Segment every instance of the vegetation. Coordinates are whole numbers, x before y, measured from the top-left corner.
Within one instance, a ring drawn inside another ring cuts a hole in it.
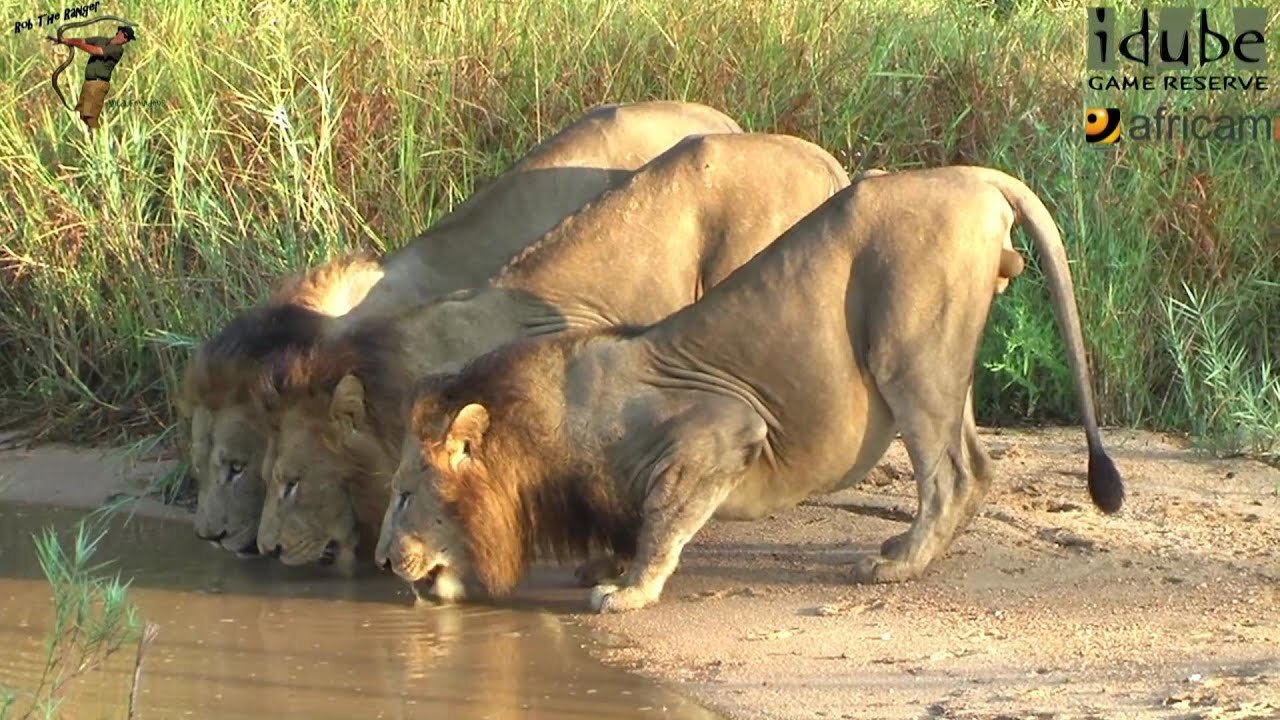
[[[25,692],[0,687],[0,720],[60,717],[59,706],[73,681],[102,666],[119,651],[136,642],[137,649],[128,716],[132,717],[144,651],[155,636],[156,628],[150,625],[142,626],[127,595],[128,585],[117,576],[103,575],[106,564],[91,564],[93,555],[106,532],[104,521],[111,508],[80,521],[67,549],[53,529],[47,529],[34,539],[39,561],[52,590],[53,622],[47,632],[43,671],[35,687]],[[26,711],[19,715],[14,714],[25,705]]]
[[[173,424],[168,398],[188,350],[285,273],[355,246],[385,249],[406,241],[537,141],[598,102],[659,98],[691,99],[719,107],[753,130],[791,133],[817,141],[853,169],[966,163],[993,165],[1025,179],[1053,210],[1069,246],[1104,421],[1188,431],[1227,451],[1280,452],[1280,294],[1279,143],[1127,142],[1102,150],[1082,142],[1082,108],[1087,104],[1150,112],[1160,102],[1213,115],[1277,107],[1277,91],[1123,95],[1085,89],[1084,2],[803,0],[598,0],[369,3],[267,0],[221,7],[215,22],[191,2],[136,7],[140,42],[129,47],[105,110],[106,131],[89,140],[47,87],[54,60],[33,31],[13,38],[0,72],[0,148],[0,412],[56,437],[142,435]],[[1033,269],[998,300],[981,354],[978,405],[984,422],[1072,421],[1077,411],[1046,296]],[[1222,6],[1213,17],[1229,27],[1230,9]],[[1232,72],[1224,62],[1200,72]]]

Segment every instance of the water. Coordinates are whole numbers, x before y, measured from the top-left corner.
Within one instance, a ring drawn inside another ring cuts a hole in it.
[[[93,560],[119,559],[109,568],[133,579],[130,594],[142,618],[159,626],[159,634],[145,656],[136,719],[184,718],[304,718],[311,720],[366,718],[575,718],[674,718],[702,720],[717,717],[696,704],[646,680],[594,662],[582,647],[597,640],[545,610],[572,612],[582,609],[584,590],[535,587],[521,604],[415,608],[407,586],[371,568],[346,579],[320,569],[289,568],[264,560],[239,560],[196,539],[186,523],[120,516]],[[37,561],[30,535],[47,526],[70,529],[84,513],[44,507],[0,504],[0,686],[34,689],[44,663],[44,630],[53,622],[49,588]],[[61,717],[87,720],[126,718],[135,651],[131,646],[112,657],[106,668],[75,680],[60,709]]]

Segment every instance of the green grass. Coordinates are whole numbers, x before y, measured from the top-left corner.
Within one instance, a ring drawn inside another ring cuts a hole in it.
[[[154,638],[157,628],[139,622],[135,608],[128,596],[128,584],[119,577],[105,574],[108,563],[93,563],[93,557],[107,531],[104,523],[116,507],[107,507],[88,516],[79,523],[66,546],[51,527],[34,537],[35,551],[52,592],[53,622],[47,631],[43,670],[35,686],[24,690],[0,687],[0,720],[21,720],[62,717],[60,705],[75,680],[101,667],[114,655],[129,646],[137,645],[129,712],[132,717],[144,651]],[[24,706],[25,712],[17,714],[19,708]]]
[[[1280,331],[1280,205],[1280,144],[1129,143],[1104,151],[1083,144],[1082,107],[1106,96],[1084,91],[1084,2],[1059,2],[716,0],[693,4],[668,0],[458,0],[376,3],[269,2],[227,5],[211,16],[189,1],[116,8],[139,24],[140,39],[118,69],[111,95],[160,104],[105,111],[109,129],[89,142],[46,85],[56,60],[34,32],[13,37],[0,69],[0,274],[0,412],[51,437],[136,436],[172,425],[167,398],[193,339],[206,336],[284,273],[353,247],[393,248],[425,227],[486,178],[596,102],[662,98],[693,99],[722,108],[749,129],[792,133],[822,144],[853,170],[874,164],[897,169],[959,162],[997,166],[1028,181],[1054,212],[1069,247],[1103,421],[1201,433],[1213,447],[1275,453],[1279,424],[1275,339]],[[979,407],[984,422],[1072,421],[1078,415],[1039,273],[1029,269],[996,304],[980,358]],[[1214,113],[1280,108],[1275,90],[1262,96],[1186,94],[1169,100]],[[1108,104],[1151,110],[1155,101],[1130,95]]]

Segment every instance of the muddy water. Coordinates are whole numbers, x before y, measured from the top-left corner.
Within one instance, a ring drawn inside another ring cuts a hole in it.
[[[309,720],[362,718],[714,718],[692,702],[630,674],[604,667],[589,658],[582,646],[597,640],[537,607],[575,611],[581,608],[582,590],[535,588],[525,606],[415,607],[403,584],[370,568],[346,579],[320,570],[286,568],[264,560],[239,560],[194,539],[189,524],[136,517],[115,521],[94,560],[118,559],[111,567],[133,582],[130,592],[142,618],[159,626],[159,634],[144,660],[137,718],[305,718]],[[47,526],[70,528],[84,513],[37,506],[0,505],[0,686],[34,688],[44,660],[44,630],[51,621],[50,595],[31,544],[31,534]],[[61,708],[62,717],[89,720],[126,717],[134,651],[116,655],[105,669],[77,680]]]

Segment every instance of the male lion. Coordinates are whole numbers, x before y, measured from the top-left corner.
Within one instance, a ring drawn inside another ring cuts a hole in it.
[[[709,133],[741,133],[741,128],[724,114],[703,105],[675,101],[599,106],[536,147],[508,171],[468,199],[416,240],[381,260],[349,266],[339,263],[316,269],[307,281],[289,283],[269,302],[240,315],[198,350],[188,367],[179,408],[191,422],[191,462],[199,489],[195,527],[198,535],[234,552],[256,551],[256,535],[263,494],[261,467],[266,445],[264,420],[247,397],[247,388],[256,382],[263,362],[276,351],[307,346],[323,334],[339,331],[345,324],[393,313],[406,304],[483,282],[519,251],[565,216],[686,136]]]
[[[917,481],[919,510],[909,530],[857,562],[851,575],[858,582],[894,582],[917,578],[973,517],[991,482],[992,468],[975,429],[970,393],[976,353],[992,299],[1005,239],[1019,219],[1038,250],[1076,386],[1089,449],[1089,489],[1094,503],[1105,512],[1117,512],[1124,498],[1123,483],[1099,436],[1073,287],[1061,238],[1046,207],[1022,182],[991,168],[951,167],[868,176],[830,199],[697,302],[650,326],[585,332],[509,346],[476,359],[456,375],[429,377],[418,394],[375,558],[410,582],[431,581],[437,596],[457,598],[478,590],[494,595],[510,592],[529,559],[539,550],[582,553],[601,545],[632,561],[620,584],[595,586],[590,605],[599,612],[634,610],[656,602],[685,545],[711,517],[749,519],[855,483],[877,463],[898,430],[904,439]]]
[[[191,464],[198,486],[195,532],[200,537],[242,555],[256,554],[256,527],[264,493],[258,471],[266,450],[259,414],[250,400],[245,379],[254,377],[260,363],[271,353],[310,345],[318,335],[326,318],[341,316],[359,303],[383,274],[377,261],[361,253],[337,258],[317,268],[285,278],[264,305],[242,312],[197,352],[187,366],[178,408],[191,422]]]
[[[654,322],[695,300],[776,238],[780,233],[848,183],[848,175],[834,158],[813,143],[789,136],[758,134],[717,134],[686,139],[559,224],[485,286],[448,295],[384,322],[362,323],[308,351],[281,354],[258,393],[274,425],[267,464],[271,469],[258,535],[260,550],[291,564],[353,558],[358,547],[371,558],[405,432],[404,391],[418,377],[448,369],[508,341],[585,327]],[[615,569],[607,559],[582,569],[588,580]]]

